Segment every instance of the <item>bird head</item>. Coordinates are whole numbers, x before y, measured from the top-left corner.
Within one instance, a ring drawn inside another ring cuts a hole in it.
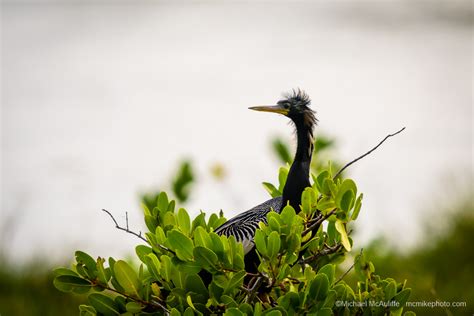
[[[274,105],[257,106],[251,107],[248,109],[259,111],[269,112],[276,113],[284,115],[288,117],[297,125],[304,124],[308,128],[312,128],[316,124],[317,120],[315,116],[315,112],[309,107],[311,101],[309,97],[303,90],[297,89],[293,89],[291,92],[284,95],[283,99],[280,100]]]

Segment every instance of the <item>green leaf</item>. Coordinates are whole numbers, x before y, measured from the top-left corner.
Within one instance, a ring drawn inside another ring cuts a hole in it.
[[[166,244],[167,240],[165,233],[162,227],[158,226],[155,231],[154,237],[157,243],[161,244],[162,245]]]
[[[182,232],[186,235],[189,235],[191,227],[190,218],[186,210],[182,208],[181,207],[178,211],[177,220],[178,226]]]
[[[288,175],[289,169],[285,167],[280,167],[279,172],[279,177],[278,175],[279,181],[279,189],[278,187],[279,192],[283,192],[283,189],[286,183]]]
[[[198,274],[191,274],[186,277],[185,284],[186,290],[189,292],[193,292],[199,294],[205,295],[207,298],[208,292],[208,290],[204,284],[201,278]]]
[[[170,312],[170,316],[181,316],[181,314],[176,308],[172,308]]]
[[[120,292],[124,292],[124,290],[120,284],[117,281],[114,270],[115,264],[116,262],[114,258],[110,257],[109,258],[109,265],[110,269],[109,270],[111,274],[112,277],[111,282],[113,286],[116,290]]]
[[[205,219],[206,214],[205,213],[201,211],[199,215],[195,217],[193,221],[192,222],[192,231],[194,231],[199,227],[201,227],[205,229],[207,227]]]
[[[95,309],[91,306],[87,305],[81,305],[79,306],[80,316],[93,316],[97,315],[97,313]]]
[[[53,282],[54,286],[59,290],[65,292],[73,292],[79,294],[84,294],[88,292],[92,287],[91,282],[80,277],[71,275],[60,275],[55,278]]]
[[[193,244],[192,240],[179,231],[174,229],[169,231],[167,236],[171,249],[175,251],[178,258],[185,261],[189,261],[193,259]]]
[[[274,309],[273,310],[269,310],[265,311],[262,315],[269,316],[282,316],[282,311]],[[274,307],[277,308],[279,307]]]
[[[339,202],[341,203],[338,206],[340,209],[346,212],[347,212],[352,208],[354,201],[355,196],[354,195],[353,191],[349,190],[345,192]]]
[[[332,178],[328,178],[324,180],[323,185],[323,186],[328,188],[331,195],[331,196],[335,196],[337,192],[337,188],[335,183],[333,179]]]
[[[207,248],[212,248],[213,244],[212,240],[205,228],[199,226],[195,229],[194,234],[194,241],[196,246],[201,246]]]
[[[294,309],[300,306],[300,298],[298,294],[290,291],[285,294],[285,295],[278,298],[278,305],[284,308],[289,311],[291,309],[289,308]]]
[[[190,187],[194,179],[194,174],[192,166],[190,160],[182,162],[178,171],[175,178],[172,182],[172,188],[173,192],[176,197],[180,202],[184,202],[188,199],[189,195]]]
[[[176,257],[173,257],[171,261],[174,266],[173,268],[175,268],[179,271],[186,275],[191,274],[195,274],[202,270],[202,266],[196,262],[192,261],[184,261],[180,260]]]
[[[296,213],[293,207],[289,205],[285,206],[280,214],[280,217],[282,222],[288,224],[286,225],[290,225],[293,223],[295,216],[296,218]]]
[[[347,234],[344,223],[343,223],[339,220],[338,219],[335,223],[335,227],[338,232],[340,233],[341,237],[341,242],[344,247],[347,251],[350,251],[351,249],[351,245],[348,237]]]
[[[140,260],[145,263],[145,258],[148,254],[152,253],[152,248],[149,247],[144,245],[139,245],[135,248],[136,252],[136,253]]]
[[[182,315],[183,316],[195,316],[194,310],[194,306],[192,307],[187,307]],[[192,300],[191,296],[188,296],[189,299],[192,305]]]
[[[221,299],[224,304],[229,308],[237,307],[238,305],[236,301],[231,297],[227,295],[222,295]]]
[[[268,253],[266,245],[264,233],[259,229],[257,229],[255,233],[254,241],[257,249],[261,255],[266,256],[268,255]]]
[[[281,196],[281,192],[272,184],[267,182],[263,182],[262,184],[267,191],[271,196],[273,198],[280,196]]]
[[[191,295],[187,295],[186,298],[186,302],[188,303],[189,307],[193,308],[192,309],[192,310],[196,310],[196,308],[193,303]],[[194,313],[189,313],[186,309],[185,315],[194,315]]]
[[[223,261],[226,256],[226,254],[224,252],[224,246],[220,236],[213,232],[212,232],[208,234],[211,238],[213,245],[212,244],[212,249],[217,256]]]
[[[301,200],[302,206],[302,210],[304,214],[311,214],[315,205],[317,201],[317,197],[315,192],[312,188],[308,187],[303,191]]]
[[[351,217],[352,220],[356,220],[360,212],[362,203],[363,196],[362,192],[357,199],[355,203],[354,209],[352,214]]]
[[[329,290],[324,303],[323,307],[333,308],[334,305],[337,299],[337,293],[336,291],[331,289],[332,290]],[[330,285],[332,285],[331,283]]]
[[[79,277],[79,275],[74,271],[70,269],[61,267],[53,270],[53,273],[55,277],[63,275],[69,275]]]
[[[162,255],[160,258],[161,266],[161,275],[166,282],[170,282],[171,278],[172,271],[173,265],[172,265],[170,257],[166,255]]]
[[[174,213],[168,212],[166,212],[162,217],[162,226],[164,226],[166,231],[167,230],[173,228],[177,225],[176,221],[176,217]]]
[[[224,316],[245,316],[245,314],[237,308],[235,308],[237,307],[227,308],[224,314]]]
[[[326,297],[328,293],[329,287],[329,282],[328,277],[324,274],[317,274],[315,278],[311,282],[308,287],[306,291],[306,301],[308,300],[321,301],[325,300]]]
[[[332,316],[333,314],[333,310],[332,312],[331,308],[323,308],[319,310],[316,314],[316,316]]]
[[[212,271],[217,269],[217,265],[218,259],[217,255],[211,250],[201,246],[196,246],[193,251],[194,257],[197,263],[201,265],[203,268],[209,271]]]
[[[277,231],[272,231],[268,238],[268,243],[267,247],[268,255],[269,258],[275,258],[277,255],[280,249],[280,237]]]
[[[131,313],[135,314],[140,313],[143,308],[143,307],[140,303],[136,302],[128,302],[126,305],[126,310]]]
[[[333,264],[327,264],[320,269],[319,268],[318,274],[321,273],[326,275],[329,281],[330,286],[331,285],[334,283],[335,273],[335,265]]]
[[[226,220],[223,216],[219,217],[215,214],[211,214],[211,215],[208,222],[208,227],[214,229],[218,227],[224,223],[226,222]]]
[[[349,179],[345,179],[342,183],[339,189],[335,198],[336,204],[340,209],[346,212],[348,212],[354,205],[354,200],[356,196],[357,192],[357,188],[353,180]]]
[[[105,259],[99,257],[97,260],[97,272],[98,270],[97,276],[98,280],[104,285],[107,285],[111,277],[111,275],[110,268],[104,268]]]
[[[97,275],[96,261],[89,255],[87,253],[80,251],[76,251],[75,254],[76,260],[78,264],[83,266],[88,277],[92,279],[94,279]]]
[[[241,311],[246,315],[254,315],[253,310],[253,306],[248,303],[242,303],[241,305],[240,303],[239,310]]]
[[[407,302],[409,297],[411,293],[411,289],[407,288],[406,288],[393,297],[393,301],[394,300],[400,304],[397,306],[401,307],[405,306],[406,302]],[[396,307],[395,309],[397,309]]]
[[[153,216],[149,215],[145,215],[144,220],[145,218],[145,223],[149,231],[153,232],[156,228],[158,225],[158,221]]]
[[[119,309],[114,300],[111,298],[105,295],[98,293],[93,293],[88,296],[88,299],[90,303],[95,309],[97,311],[107,316],[108,315],[119,315],[120,313]]]
[[[160,192],[160,193],[157,200],[157,207],[160,212],[160,215],[167,211],[168,207],[168,198],[166,193],[164,192]]]
[[[156,280],[160,280],[161,278],[161,264],[158,258],[154,253],[151,253],[146,256],[145,262],[148,268],[148,269],[152,275]]]
[[[210,285],[209,286],[209,293],[212,298],[217,301],[220,301],[223,293],[224,289],[218,285],[217,284],[216,282],[212,281]]]
[[[243,247],[242,243],[238,243],[233,235],[228,238],[229,247],[228,256],[230,258],[232,265],[231,269],[239,270],[244,269],[244,262],[243,258],[244,256]]]
[[[224,294],[228,294],[233,291],[231,290],[238,289],[243,283],[244,279],[246,275],[246,271],[239,271],[241,272],[234,273],[227,286],[224,292]]]
[[[273,216],[269,216],[273,213],[273,214],[277,214],[273,212],[270,212],[267,216],[268,218],[268,226],[274,231],[278,233],[280,233],[280,226],[279,221]],[[279,216],[278,213],[277,215]]]
[[[120,260],[115,263],[114,270],[115,276],[117,281],[124,290],[126,294],[132,295],[136,297],[140,297],[139,293],[140,285],[140,281],[136,273],[125,261]]]
[[[326,169],[325,171],[323,171],[318,175],[316,179],[316,183],[315,183],[318,190],[320,192],[325,195],[327,195],[331,192],[330,191],[328,187],[323,184],[325,184],[325,180],[329,178],[329,173]]]
[[[385,297],[387,301],[392,299],[396,294],[397,286],[395,281],[393,280],[387,284],[384,289]]]
[[[329,239],[332,243],[335,243],[337,239],[336,236],[337,231],[335,227],[335,222],[333,221],[329,221],[327,228],[327,232]]]
[[[295,253],[300,249],[301,245],[301,236],[296,234],[290,234],[287,238],[287,245],[286,250],[287,254],[286,259],[287,257],[286,262],[291,264],[292,262],[289,261],[291,257],[291,255]]]

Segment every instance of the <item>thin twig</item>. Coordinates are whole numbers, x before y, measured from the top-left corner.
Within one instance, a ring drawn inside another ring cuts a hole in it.
[[[305,259],[300,259],[299,262],[301,264],[305,264],[315,260],[323,256],[324,256],[335,253],[340,249],[342,248],[342,244],[336,244],[336,245],[332,247],[328,246],[324,249],[309,257]]]
[[[387,139],[400,133],[404,130],[405,130],[405,127],[403,127],[403,128],[396,132],[388,135],[373,148],[364,154],[351,161],[342,167],[336,174],[333,178],[334,179],[335,179],[347,168],[354,163],[358,161],[368,155],[374,151],[387,140]]]
[[[363,248],[361,248],[360,253],[356,258],[353,263],[345,273],[339,277],[337,281],[334,284],[334,285],[338,283],[353,269],[355,265],[359,260],[362,255],[363,251]]]
[[[141,231],[138,233],[129,230],[128,217],[128,212],[126,212],[126,227],[121,227],[117,222],[113,215],[108,211],[104,209],[101,210],[105,212],[112,218],[115,224],[117,229],[122,230],[135,236],[139,238],[148,243],[148,240],[141,235]]]
[[[134,301],[139,302],[144,305],[151,305],[155,307],[158,307],[163,310],[164,314],[166,315],[170,315],[170,311],[163,305],[159,302],[155,300],[151,300],[149,301],[143,300],[119,291],[107,285],[102,284],[94,281],[88,280],[92,285],[100,287],[106,290],[108,290],[116,293]]]
[[[316,221],[303,231],[302,236],[303,236],[310,232],[317,227],[319,227],[321,223],[335,213],[337,209],[336,208],[332,210],[325,215],[318,218]]]
[[[262,276],[258,276],[258,277],[251,278],[253,279],[249,282],[249,287],[252,283],[252,285],[248,290],[246,301],[248,303],[252,301],[258,289],[263,281],[263,277]]]
[[[151,244],[150,243],[147,239],[143,237],[141,231],[139,231],[139,233],[134,232],[129,229],[128,216],[128,212],[126,212],[126,227],[121,227],[118,223],[116,219],[114,217],[108,210],[104,209],[101,210],[105,212],[111,217],[111,218],[115,224],[116,228],[120,230],[124,231],[137,237],[149,244]],[[175,252],[161,244],[157,244],[158,247],[163,250],[169,252],[173,254],[175,254]]]

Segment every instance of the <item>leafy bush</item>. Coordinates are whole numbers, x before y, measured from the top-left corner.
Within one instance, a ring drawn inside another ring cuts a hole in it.
[[[280,214],[271,211],[268,215],[268,225],[261,224],[255,235],[256,252],[260,260],[257,274],[245,271],[243,246],[232,237],[220,236],[213,231],[227,220],[221,215],[212,214],[206,220],[206,214],[202,212],[192,220],[185,209],[181,208],[162,191],[153,203],[144,204],[144,217],[148,231],[145,235],[146,244],[136,246],[137,262],[100,258],[95,259],[83,252],[77,251],[72,269],[60,268],[55,270],[54,285],[61,291],[88,294],[88,305],[79,305],[80,315],[210,315],[382,315],[386,314],[401,315],[405,304],[410,294],[410,289],[392,279],[383,279],[375,273],[374,265],[361,253],[353,263],[354,271],[359,281],[355,290],[342,280],[348,271],[337,278],[336,267],[344,261],[345,255],[354,246],[347,227],[357,218],[361,208],[362,194],[358,194],[356,184],[350,179],[333,179],[330,165],[327,169],[313,176],[314,184],[303,192],[301,210],[298,215],[291,206],[286,206]],[[281,195],[288,170],[281,167],[278,187],[265,182],[266,189],[274,196]]]

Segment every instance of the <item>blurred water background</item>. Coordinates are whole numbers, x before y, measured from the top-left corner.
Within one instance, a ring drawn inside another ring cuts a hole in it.
[[[275,103],[282,92],[298,87],[308,91],[320,121],[318,131],[337,139],[336,154],[340,161],[349,161],[374,146],[383,136],[404,126],[408,129],[348,171],[365,197],[355,236],[358,248],[381,235],[403,253],[425,241],[427,225],[433,228],[428,235],[447,229],[446,209],[473,193],[472,32],[472,1],[341,1],[241,3],[229,2],[120,2],[27,1],[2,1],[1,112],[1,254],[8,262],[25,263],[37,258],[47,258],[49,262],[65,262],[76,248],[101,256],[122,256],[132,252],[137,240],[116,230],[101,208],[107,208],[124,222],[124,211],[128,211],[131,228],[143,229],[139,194],[166,188],[180,160],[191,159],[197,173],[197,185],[185,207],[193,214],[223,210],[228,218],[268,198],[261,181],[276,182],[279,163],[271,154],[270,138],[277,136],[291,142],[292,132],[285,118],[248,111],[248,106]],[[226,169],[226,179],[216,182],[208,170],[217,163]]]

